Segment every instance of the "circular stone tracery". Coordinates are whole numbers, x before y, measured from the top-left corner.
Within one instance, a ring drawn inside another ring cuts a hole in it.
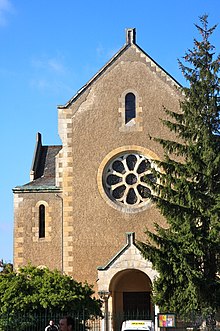
[[[104,170],[103,179],[103,184],[105,191],[111,200],[120,205],[129,208],[135,208],[140,207],[148,203],[151,193],[150,189],[144,180],[144,177],[147,177],[153,181],[153,177],[151,167],[151,161],[144,156],[136,152],[125,153],[125,154],[117,156],[109,162],[106,166]]]

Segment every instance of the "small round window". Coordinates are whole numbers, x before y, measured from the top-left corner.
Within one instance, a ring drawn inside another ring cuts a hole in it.
[[[136,152],[128,152],[114,157],[105,167],[103,174],[103,186],[105,191],[108,196],[115,204],[125,208],[128,212],[144,206],[149,203],[150,199],[151,192],[149,187],[145,182],[144,178],[148,177],[149,179],[153,180],[153,177],[151,169],[151,160],[144,156]]]

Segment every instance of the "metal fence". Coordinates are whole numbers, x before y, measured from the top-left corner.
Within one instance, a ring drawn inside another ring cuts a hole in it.
[[[19,313],[19,312],[12,314],[0,314],[0,331],[44,331],[46,326],[49,325],[49,321],[52,320],[54,321],[56,325],[59,325],[59,321],[63,316],[70,315],[74,318],[76,326],[75,327],[75,331],[87,331],[87,320],[83,311],[82,313],[60,312],[53,313],[51,312],[45,311],[43,312],[38,312],[29,314]],[[95,318],[94,320],[99,320],[99,318]]]
[[[67,315],[71,315],[74,319],[75,323],[74,331],[120,331],[123,320],[141,320],[152,319],[148,316],[138,315],[112,314],[108,314],[102,317],[95,317],[86,315],[85,311],[81,312],[59,312],[53,313],[46,311],[39,313],[27,314],[23,314],[19,313],[11,315],[4,314],[0,314],[0,331],[44,331],[50,320],[54,320],[55,324],[59,326],[59,321],[63,316]],[[202,326],[203,318],[192,316],[188,321],[184,321],[177,317],[176,320],[176,326],[171,331],[203,331],[220,330],[218,326]],[[165,328],[161,328],[161,331],[169,331]]]

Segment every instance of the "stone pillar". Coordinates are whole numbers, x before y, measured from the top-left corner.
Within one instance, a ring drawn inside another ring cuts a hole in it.
[[[104,302],[104,331],[110,331],[109,328],[109,310],[108,303],[110,295],[110,292],[106,291],[99,291],[98,293],[100,297]]]

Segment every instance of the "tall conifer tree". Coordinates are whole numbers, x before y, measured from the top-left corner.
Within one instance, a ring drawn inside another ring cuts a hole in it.
[[[172,311],[184,316],[190,316],[193,312],[205,317],[212,316],[220,307],[220,176],[220,80],[219,76],[220,64],[220,56],[215,56],[215,48],[210,42],[210,38],[216,26],[208,28],[208,17],[205,15],[200,18],[200,25],[195,25],[201,36],[201,41],[194,39],[194,45],[192,50],[188,50],[183,59],[179,64],[184,76],[189,83],[189,87],[181,89],[184,96],[180,104],[180,113],[165,109],[169,119],[162,122],[176,135],[175,141],[154,138],[164,147],[164,160],[157,162],[158,166],[153,172],[156,180],[148,183],[153,190],[152,199],[165,217],[167,221],[167,229],[155,224],[155,232],[146,231],[146,242],[139,242],[143,255],[152,262],[159,275],[154,284],[154,302],[159,305],[161,311]]]

